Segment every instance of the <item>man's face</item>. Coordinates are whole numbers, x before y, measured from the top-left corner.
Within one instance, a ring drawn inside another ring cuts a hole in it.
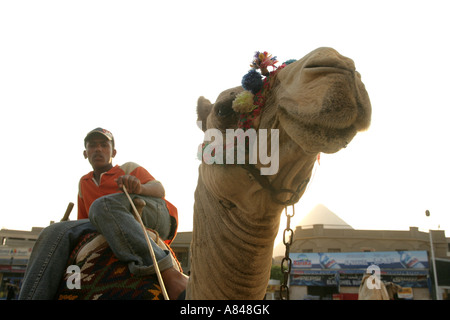
[[[84,155],[88,160],[94,170],[109,167],[112,165],[112,159],[115,155],[116,151],[113,147],[111,142],[107,138],[100,134],[93,134],[89,139],[86,144],[86,150],[84,151]]]

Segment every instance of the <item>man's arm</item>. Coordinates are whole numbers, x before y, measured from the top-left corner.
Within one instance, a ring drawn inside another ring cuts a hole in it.
[[[147,196],[162,198],[165,196],[165,189],[159,181],[154,180],[149,182],[145,184],[141,184],[140,180],[136,177],[132,175],[126,175],[119,177],[116,181],[121,190],[124,184],[128,192],[133,194],[137,194]]]
[[[163,186],[160,181],[154,180],[145,184],[141,185],[141,195],[151,196],[153,197],[164,198],[165,196],[165,190]]]

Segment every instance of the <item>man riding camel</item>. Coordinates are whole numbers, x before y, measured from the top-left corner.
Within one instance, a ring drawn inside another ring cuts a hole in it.
[[[146,203],[142,213],[142,221],[146,227],[155,230],[166,243],[170,243],[176,234],[178,219],[176,207],[164,198],[165,194],[163,186],[144,168],[132,162],[113,166],[112,161],[116,154],[113,135],[108,130],[97,128],[88,133],[84,139],[85,149],[83,153],[94,170],[80,178],[78,198],[78,220],[55,223],[44,229],[40,235],[33,249],[26,271],[19,299],[54,299],[65,271],[68,258],[79,238],[86,233],[96,231],[103,235],[117,258],[128,263],[129,270],[133,275],[140,276],[154,274],[155,270],[141,226],[131,213],[131,204],[121,189],[125,186],[131,197],[143,199]],[[161,249],[154,241],[150,240],[169,298],[174,299],[180,298],[184,292],[187,282],[187,277],[174,268],[169,251]]]

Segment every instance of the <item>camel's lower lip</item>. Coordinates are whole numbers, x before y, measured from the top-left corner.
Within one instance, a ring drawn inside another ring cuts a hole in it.
[[[287,133],[291,138],[306,153],[314,153],[318,152],[333,153],[346,146],[352,139],[356,132],[356,131],[353,125],[341,126],[326,125],[315,122],[305,122],[303,117],[301,115],[290,112],[284,108],[280,108],[280,120],[286,123],[295,123],[290,130],[286,129]]]

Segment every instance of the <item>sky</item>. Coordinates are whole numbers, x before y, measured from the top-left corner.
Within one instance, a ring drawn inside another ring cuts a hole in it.
[[[197,98],[204,96],[213,102],[221,91],[239,85],[242,77],[248,70],[255,51],[268,51],[282,61],[301,58],[318,47],[332,47],[343,55],[353,59],[369,94],[373,110],[371,127],[368,131],[358,134],[346,148],[334,154],[323,154],[305,194],[295,206],[294,227],[316,204],[323,204],[356,229],[408,230],[411,225],[423,230],[441,228],[450,237],[450,168],[450,150],[448,140],[450,49],[448,38],[450,24],[446,2],[433,0],[421,1],[234,1],[57,1],[0,1],[0,131],[1,143],[0,228],[24,230],[44,226],[61,219],[69,202],[76,203],[70,219],[75,221],[78,180],[92,168],[83,156],[83,140],[87,132],[99,126],[110,130],[115,136],[117,153],[113,165],[133,161],[143,166],[164,185],[167,199],[178,207],[180,221],[179,232],[192,230],[194,194],[198,176],[197,148],[204,138],[196,123]],[[425,217],[425,210],[432,212],[430,217]]]

